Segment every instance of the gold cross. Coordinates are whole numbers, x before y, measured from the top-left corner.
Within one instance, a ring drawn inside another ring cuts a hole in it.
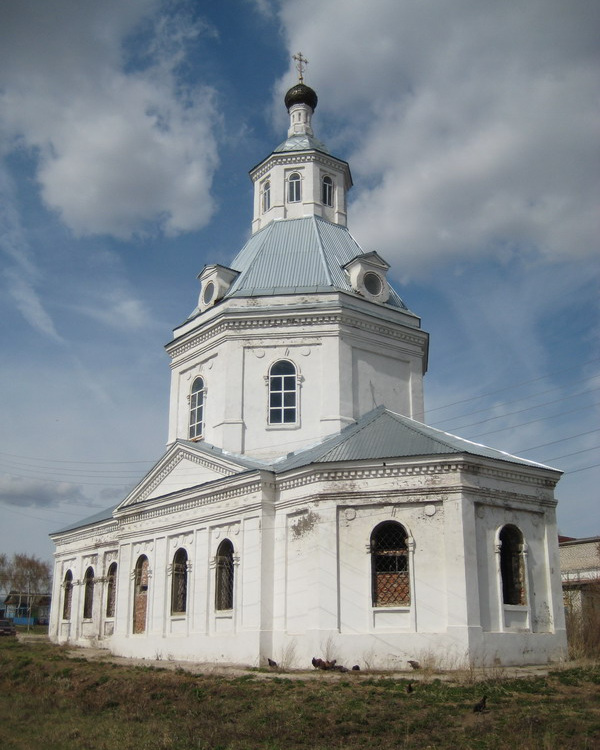
[[[303,84],[303,74],[305,67],[308,63],[308,60],[303,56],[301,52],[299,52],[292,57],[293,60],[296,61],[296,67],[298,71],[299,75],[299,82]]]

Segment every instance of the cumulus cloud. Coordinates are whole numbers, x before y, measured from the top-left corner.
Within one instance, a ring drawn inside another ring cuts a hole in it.
[[[6,474],[0,474],[0,502],[13,506],[26,507],[45,507],[56,506],[62,503],[69,503],[82,501],[84,497],[79,485],[63,482],[50,483],[46,481],[13,476]]]
[[[436,262],[473,257],[508,258],[516,252],[548,260],[586,257],[598,251],[598,105],[600,86],[598,75],[600,5],[581,0],[566,5],[558,0],[531,0],[517,4],[461,0],[457,2],[380,0],[364,3],[281,0],[279,9],[291,52],[301,49],[310,61],[306,80],[318,90],[320,112],[348,123],[333,145],[346,149],[356,178],[350,227],[356,235],[412,276],[426,272]],[[277,101],[294,74],[288,73],[278,86]]]
[[[78,236],[103,233],[122,238],[158,228],[170,235],[199,228],[209,221],[214,208],[209,191],[217,161],[217,149],[213,130],[217,117],[212,88],[203,85],[185,86],[179,71],[190,43],[209,31],[203,23],[183,16],[187,4],[172,6],[153,0],[108,1],[101,4],[76,0],[25,0],[3,6],[0,28],[0,131],[4,138],[4,151],[25,146],[38,156],[38,178],[43,199]],[[141,46],[127,44],[134,34],[144,35],[144,56],[131,57],[127,51]]]

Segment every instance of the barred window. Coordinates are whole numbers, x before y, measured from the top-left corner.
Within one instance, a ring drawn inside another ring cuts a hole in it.
[[[503,603],[511,605],[522,605],[526,604],[525,598],[523,548],[523,535],[517,527],[512,525],[506,525],[501,530],[499,535],[500,547],[500,568],[502,581]]]
[[[297,375],[296,368],[293,363],[287,360],[279,360],[272,365],[269,372],[269,424],[293,424],[297,422]]]
[[[288,202],[299,202],[301,199],[301,178],[299,173],[293,173],[289,176],[288,183]]]
[[[116,595],[117,562],[113,562],[109,567],[107,575],[107,588],[106,611],[106,617],[115,617]]]
[[[171,614],[176,614],[185,613],[187,608],[187,569],[188,555],[185,549],[178,549],[173,558],[172,575]]]
[[[333,206],[333,181],[331,177],[325,176],[322,181],[322,203],[326,206]]]
[[[84,579],[85,584],[84,591],[84,598],[83,619],[91,619],[93,614],[94,577],[94,572],[92,566],[87,568]]]
[[[193,382],[190,399],[190,413],[189,436],[191,440],[202,438],[204,430],[205,385],[202,377],[197,377]]]
[[[407,532],[398,522],[388,521],[380,524],[373,530],[370,541],[372,576],[372,603],[374,607],[406,606],[410,604],[410,589]]]
[[[63,619],[67,620],[71,618],[71,610],[73,587],[73,575],[71,570],[68,570],[65,575],[63,586],[64,588],[63,614],[62,615]]]
[[[216,558],[216,589],[215,608],[217,611],[233,609],[234,577],[233,550],[233,545],[230,540],[226,539],[218,546]]]
[[[149,563],[148,559],[145,555],[141,555],[136,562],[134,578],[134,600],[133,623],[133,634],[139,634],[144,633],[146,629],[146,617],[149,581]]]

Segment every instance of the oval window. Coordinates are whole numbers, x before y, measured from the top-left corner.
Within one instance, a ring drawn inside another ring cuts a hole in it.
[[[203,300],[204,304],[209,304],[212,300],[214,296],[215,290],[215,284],[211,281],[205,286],[203,294]]]
[[[379,275],[373,272],[367,272],[364,276],[363,282],[365,288],[368,293],[374,296],[377,296],[382,293],[383,285],[382,281]]]

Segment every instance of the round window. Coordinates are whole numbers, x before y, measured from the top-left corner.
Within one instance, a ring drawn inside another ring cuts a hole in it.
[[[364,286],[367,292],[373,296],[377,296],[381,294],[383,288],[383,284],[381,279],[379,275],[373,272],[367,272],[364,276],[363,280]]]
[[[211,302],[214,296],[215,290],[215,285],[211,280],[205,287],[203,293],[203,303],[207,305]]]

